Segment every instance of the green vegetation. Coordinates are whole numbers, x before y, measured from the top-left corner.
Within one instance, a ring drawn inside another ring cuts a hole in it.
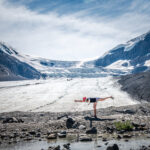
[[[132,123],[128,120],[124,122],[118,121],[120,122],[115,122],[114,124],[116,128],[116,129],[120,131],[121,130],[132,130],[133,128],[133,127]]]

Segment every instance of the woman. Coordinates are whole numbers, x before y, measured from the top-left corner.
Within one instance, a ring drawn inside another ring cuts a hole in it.
[[[94,113],[94,117],[97,118],[96,111],[97,102],[99,101],[103,101],[110,98],[113,99],[114,99],[111,95],[110,97],[100,98],[96,97],[98,98],[89,98],[83,97],[83,100],[75,100],[75,102],[87,102],[90,103],[88,104],[93,103]]]

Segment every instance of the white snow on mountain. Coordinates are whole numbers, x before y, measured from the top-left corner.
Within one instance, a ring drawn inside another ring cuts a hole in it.
[[[148,33],[144,34],[133,39],[127,42],[125,45],[124,51],[130,51],[139,41],[144,40],[146,35],[148,35],[146,34]]]
[[[128,72],[134,68],[135,67],[131,66],[129,60],[119,60],[111,64],[104,68],[111,69],[117,69],[120,70],[118,69],[125,71],[123,72]]]
[[[54,79],[44,80],[20,81],[4,82],[0,82],[0,112],[15,111],[42,111],[61,112],[74,111],[93,110],[93,104],[81,103],[75,103],[74,100],[78,99],[82,99],[84,96],[89,97],[106,97],[111,95],[115,98],[114,100],[110,99],[98,103],[97,108],[104,108],[112,106],[118,107],[117,106],[131,105],[139,103],[138,102],[130,98],[128,94],[120,90],[120,86],[118,85],[117,80],[110,77],[106,77],[102,78],[83,78],[85,79],[77,78],[68,80],[65,78]]]
[[[115,47],[109,51],[105,53],[102,57],[106,56],[107,55],[111,54],[111,51],[121,48],[125,47],[124,48],[124,51],[130,51],[139,41],[144,40],[146,35],[150,33],[148,32],[146,33],[131,40],[130,40],[127,42],[123,44],[120,44]]]
[[[144,67],[145,66],[150,67],[150,60],[149,60],[145,61]]]

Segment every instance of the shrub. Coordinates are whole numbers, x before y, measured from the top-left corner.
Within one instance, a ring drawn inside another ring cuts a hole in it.
[[[118,121],[120,122],[115,122],[114,124],[116,128],[116,129],[120,131],[121,130],[132,130],[133,128],[133,127],[132,123],[128,120],[124,122]]]

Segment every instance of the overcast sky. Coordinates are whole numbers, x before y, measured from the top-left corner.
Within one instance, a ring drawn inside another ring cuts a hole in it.
[[[7,43],[22,53],[28,54],[30,55],[43,57],[51,59],[66,60],[82,60],[82,59],[99,57],[112,48],[119,44],[124,43],[132,38],[133,38],[150,30],[150,0],[0,0],[0,40]]]

